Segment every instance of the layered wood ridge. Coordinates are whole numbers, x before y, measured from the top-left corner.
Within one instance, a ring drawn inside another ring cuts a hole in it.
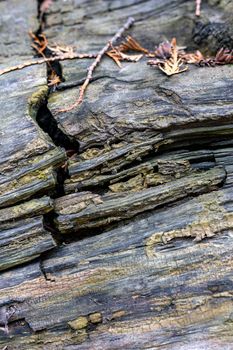
[[[38,126],[36,122],[37,111],[47,98],[48,92],[46,74],[46,67],[38,66],[33,66],[20,71],[12,72],[0,77],[1,94],[0,99],[1,120],[0,127],[0,141],[1,145],[0,170],[0,270],[24,263],[34,259],[42,253],[54,247],[55,243],[49,232],[44,228],[42,215],[52,210],[53,205],[49,195],[55,188],[57,181],[55,170],[65,159],[65,152],[54,145],[52,141]],[[10,66],[31,58],[33,54],[28,33],[30,29],[35,30],[38,25],[36,17],[37,5],[35,1],[29,1],[26,9],[22,2],[14,1],[1,1],[0,8],[3,29],[0,35],[2,48],[0,58],[2,66]]]
[[[219,348],[229,350],[232,343],[233,288],[232,284],[233,180],[233,100],[232,96],[233,78],[231,65],[211,68],[192,67],[185,73],[168,78],[160,71],[148,66],[145,58],[136,63],[123,63],[121,70],[106,56],[97,70],[81,106],[67,113],[57,113],[58,108],[70,106],[78,95],[78,91],[91,60],[62,61],[63,81],[55,93],[48,89],[46,67],[42,65],[30,67],[1,76],[0,171],[0,349],[19,350],[132,349],[190,350]],[[203,47],[209,52],[231,42],[233,30],[231,18],[232,3],[225,1],[203,1],[202,16],[198,21],[194,16],[195,1],[148,0],[142,1],[68,1],[54,0],[46,13],[44,29],[50,43],[76,46],[79,52],[98,52],[131,15],[137,20],[130,32],[139,42],[151,49],[165,38],[176,36],[180,46]],[[25,1],[3,0],[0,5],[4,25],[0,35],[2,47],[0,61],[2,67],[11,66],[32,58],[33,54],[27,34],[28,29],[37,30],[39,25],[37,17],[38,3],[30,0],[25,8]],[[74,142],[79,148],[68,152],[67,140]],[[40,118],[45,120],[41,129]]]

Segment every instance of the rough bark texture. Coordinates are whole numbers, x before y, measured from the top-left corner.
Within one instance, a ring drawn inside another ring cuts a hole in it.
[[[232,263],[233,243],[233,127],[233,76],[232,65],[209,68],[192,67],[185,73],[168,78],[160,71],[146,65],[146,57],[136,63],[123,63],[121,70],[106,56],[96,71],[82,104],[72,111],[56,114],[57,110],[73,103],[84,80],[90,60],[61,61],[63,80],[55,93],[48,89],[46,65],[38,65],[1,75],[0,175],[0,349],[17,350],[157,349],[166,350],[232,349],[233,305]],[[137,0],[92,0],[54,0],[45,15],[43,26],[50,44],[56,43],[76,46],[80,53],[97,53],[131,15],[137,20],[129,33],[150,50],[162,41],[176,36],[180,46],[185,45],[190,49],[201,48],[207,53],[215,52],[223,46],[233,49],[232,1],[202,1],[202,17],[195,19],[195,0]],[[38,5],[35,0],[24,1],[4,0],[0,2],[1,22],[1,43],[0,58],[1,68],[15,65],[31,59],[34,54],[27,34],[28,30],[39,30]]]

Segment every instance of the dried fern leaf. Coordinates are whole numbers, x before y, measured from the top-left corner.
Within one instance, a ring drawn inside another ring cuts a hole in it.
[[[140,45],[135,39],[130,36],[127,36],[125,42],[124,42],[117,47],[117,48],[120,52],[131,51],[129,50],[145,53],[143,54],[148,54],[149,52],[149,51]]]
[[[169,76],[176,74],[182,73],[188,69],[188,67],[186,67],[182,68],[183,64],[182,59],[178,57],[178,52],[175,38],[173,38],[171,43],[172,43],[171,53],[171,57],[163,62],[158,64],[159,69]]]
[[[143,57],[143,54],[131,55],[126,54],[118,50],[118,48],[116,47],[111,46],[112,49],[105,53],[112,59],[113,59],[116,64],[121,68],[121,61],[137,62],[138,61]]]

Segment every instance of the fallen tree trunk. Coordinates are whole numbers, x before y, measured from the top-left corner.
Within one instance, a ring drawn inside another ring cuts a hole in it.
[[[233,207],[232,186],[233,175],[232,108],[232,65],[202,68],[194,66],[187,71],[169,78],[160,71],[147,65],[145,57],[138,62],[124,62],[120,70],[110,58],[105,57],[94,74],[82,104],[69,112],[57,113],[59,109],[68,107],[78,96],[79,86],[83,83],[90,60],[68,60],[57,63],[57,71],[62,69],[63,81],[55,92],[48,88],[48,74],[50,66],[36,65],[4,74],[0,78],[2,89],[1,104],[0,213],[0,349],[52,349],[133,349],[197,350],[219,348],[227,350],[231,348],[233,315],[232,254]],[[76,45],[80,53],[97,53],[131,15],[136,18],[135,26],[129,33],[151,50],[163,40],[176,36],[179,44],[191,49],[202,48],[209,53],[217,51],[222,45],[232,49],[232,3],[223,1],[202,1],[202,17],[195,19],[195,1],[98,1],[90,5],[88,1],[73,2],[53,1],[39,25],[37,18],[37,3],[31,0],[26,10],[23,1],[10,0],[12,11],[6,5],[6,0],[0,3],[4,29],[0,35],[3,48],[0,59],[3,68],[20,64],[31,59],[33,55],[27,35],[29,29],[37,30],[42,25],[50,44]],[[11,22],[17,23],[18,17],[20,24],[16,38]]]

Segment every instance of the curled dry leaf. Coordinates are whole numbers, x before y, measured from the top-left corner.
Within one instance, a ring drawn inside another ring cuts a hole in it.
[[[131,55],[126,54],[122,52],[116,47],[111,46],[111,50],[105,53],[109,56],[109,57],[113,59],[116,64],[121,68],[121,61],[125,61],[136,62],[140,60],[143,56],[143,54]]]
[[[186,63],[193,64],[197,64],[195,63],[199,64],[200,61],[205,60],[205,58],[202,53],[198,50],[196,51],[194,52],[196,53],[183,53],[179,54],[179,57],[183,59],[182,60]]]
[[[215,59],[211,58],[204,58],[204,59],[199,61],[198,64],[200,67],[205,67],[205,66],[209,67],[213,67],[216,66],[216,62]]]
[[[201,67],[206,66],[213,67],[217,65],[233,64],[233,49],[232,51],[228,49],[221,48],[217,53],[215,57],[203,57],[197,62]]]
[[[164,60],[167,59],[169,59],[172,55],[172,48],[175,44],[179,56],[184,53],[184,49],[187,47],[179,47],[176,45],[175,38],[173,38],[171,42],[167,41],[160,43],[158,47],[156,47],[154,53],[152,53],[148,56]]]
[[[183,62],[190,64],[197,64],[202,67],[205,66],[210,66],[212,67],[218,65],[222,65],[229,64],[233,63],[233,50],[232,50],[221,48],[217,53],[215,57],[206,57],[199,51],[198,50],[194,53],[179,53],[179,57],[183,60]]]
[[[178,54],[178,50],[175,37],[174,37],[169,45],[164,45],[164,43],[159,46],[160,50],[159,48],[158,54],[161,56],[165,56],[169,54],[167,53],[171,54],[169,59],[155,59],[148,61],[148,65],[149,64],[153,66],[158,66],[159,69],[163,71],[166,75],[170,76],[172,75],[181,73],[187,70],[188,68],[187,66],[182,68],[183,64],[183,62],[181,58],[180,58]]]
[[[74,47],[70,46],[66,46],[55,44],[57,45],[51,46],[47,46],[50,51],[54,54],[57,55],[61,55],[66,53],[71,55],[74,54],[74,49],[75,51]]]
[[[50,50],[48,46],[48,41],[45,34],[42,33],[38,35],[33,34],[35,33],[29,32],[29,34],[31,37],[33,41],[32,47],[36,50],[38,54],[42,56],[50,69],[50,72],[48,80],[48,86],[54,88],[52,89],[56,89],[57,85],[61,82],[60,78],[57,74],[49,60],[47,56],[46,58],[46,49],[48,49]],[[50,56],[53,52],[53,51],[48,55]],[[55,54],[57,53],[55,52],[54,52]]]
[[[172,44],[169,42],[167,41],[160,44],[159,45],[155,50],[154,55],[156,58],[163,59],[169,59],[171,57],[172,53]]]
[[[160,59],[152,59],[148,61],[147,64],[153,66],[158,66],[159,64],[163,64],[164,62],[164,60]]]
[[[233,50],[229,50],[227,49],[221,48],[217,53],[215,57],[215,60],[216,64],[228,64],[233,63]]]
[[[61,83],[61,79],[60,78],[54,70],[53,69],[49,77],[48,81],[48,85],[49,87],[53,87],[54,90],[57,86],[57,85]]]
[[[118,46],[117,48],[120,52],[131,51],[129,50],[140,52],[148,55],[149,51],[140,45],[135,39],[130,36],[127,36],[125,41]]]
[[[37,53],[43,57],[45,57],[44,52],[45,50],[48,46],[48,41],[45,35],[45,34],[42,33],[38,35],[38,36],[33,33],[30,30],[29,34],[33,41],[32,46],[37,52]]]
[[[117,67],[121,68],[121,64],[120,62],[121,58],[120,53],[118,50],[113,47],[112,48],[112,49],[106,52],[106,55],[110,57],[110,58],[114,60],[114,62],[119,66]]]

